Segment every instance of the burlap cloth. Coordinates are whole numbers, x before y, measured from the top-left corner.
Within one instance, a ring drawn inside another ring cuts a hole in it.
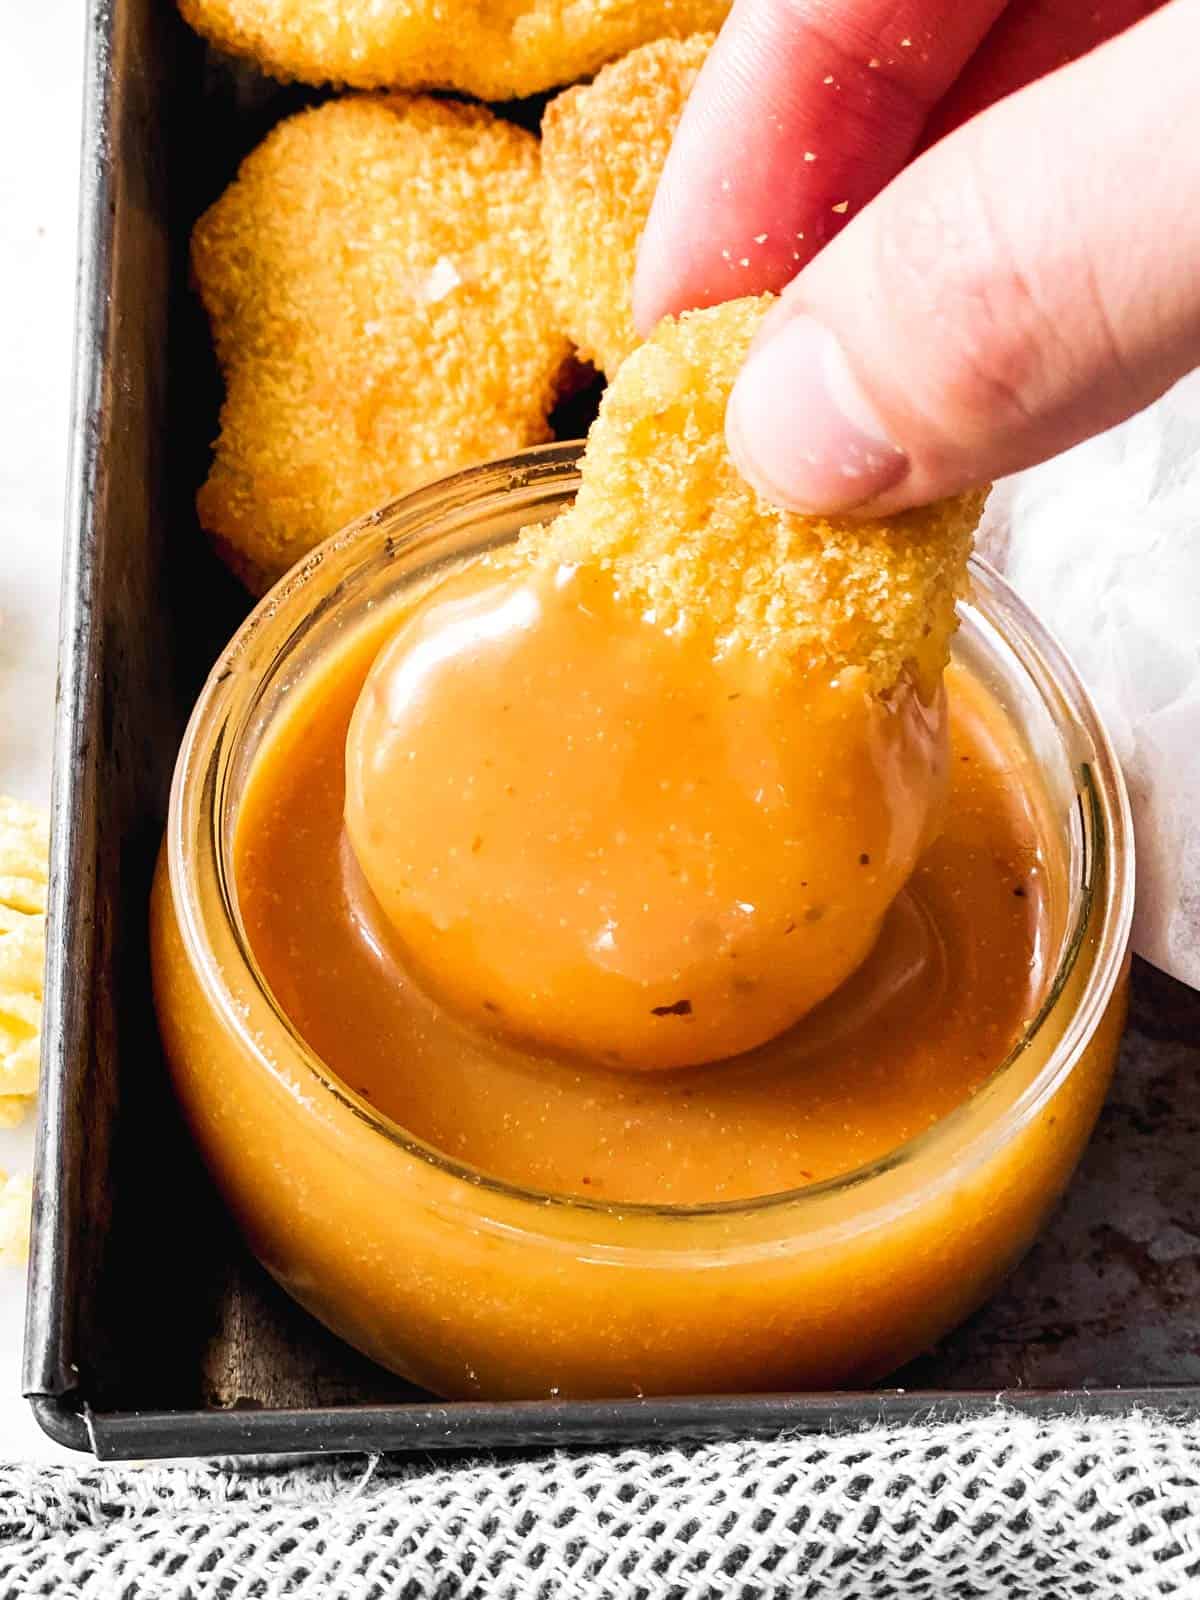
[[[1200,1596],[1200,1422],[1171,1423],[1143,1414],[1099,1422],[1068,1419],[1037,1422],[1000,1411],[993,1418],[955,1425],[880,1427],[838,1437],[801,1436],[651,1452],[639,1450],[446,1465],[341,1458],[318,1463],[0,1469],[0,1595],[79,1600],[220,1596],[224,1600],[383,1600],[451,1600],[480,1595],[505,1600],[650,1600],[851,1597],[861,1599]]]

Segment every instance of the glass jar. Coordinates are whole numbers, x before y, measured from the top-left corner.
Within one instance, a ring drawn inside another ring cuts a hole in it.
[[[997,694],[1039,761],[1069,864],[1067,900],[1048,995],[1022,1040],[973,1097],[921,1135],[870,1165],[830,1181],[761,1199],[694,1206],[619,1205],[526,1190],[479,1173],[414,1138],[332,1075],[294,1030],[262,979],[242,931],[230,861],[239,803],[255,753],[288,694],[377,607],[445,566],[512,539],[524,525],[554,517],[575,495],[579,445],[553,445],[451,477],[361,520],[314,552],[259,605],[216,665],[195,710],[179,758],[152,910],[155,993],[162,1035],[178,1095],[210,1170],[260,1261],[312,1314],[377,1361],[442,1396],[500,1398],[800,1390],[865,1385],[924,1350],[979,1305],[1023,1252],[1068,1179],[1095,1120],[1113,1068],[1125,1011],[1133,892],[1132,832],[1124,786],[1106,735],[1068,660],[1011,590],[979,560],[953,652]]]

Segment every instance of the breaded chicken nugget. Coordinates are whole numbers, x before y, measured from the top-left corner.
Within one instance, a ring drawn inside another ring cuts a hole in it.
[[[589,436],[577,500],[555,523],[526,537],[535,559],[573,566],[597,564],[611,573],[618,594],[666,628],[710,632],[717,651],[744,650],[831,669],[860,668],[875,691],[887,690],[911,662],[929,685],[946,664],[955,608],[985,491],[974,491],[880,520],[809,516],[783,511],[758,496],[737,473],[724,443],[724,414],[731,387],[771,297],[736,301],[664,322],[649,341],[628,356],[606,393]]]
[[[316,543],[361,513],[424,481],[548,438],[547,418],[571,352],[545,296],[537,141],[483,108],[419,97],[351,97],[300,114],[281,123],[243,164],[236,181],[196,225],[191,247],[195,278],[209,315],[227,391],[211,472],[198,497],[200,520],[249,586],[261,591]]]
[[[228,52],[251,59],[278,78],[369,88],[451,88],[493,101],[528,96],[595,73],[603,64],[652,39],[719,27],[731,0],[502,0],[277,0],[179,0],[183,15],[200,33]]]
[[[48,828],[45,816],[13,799],[0,796],[0,1127],[9,1127],[22,1120],[37,1091],[42,1013],[45,925],[48,873]]]
[[[542,166],[552,291],[563,325],[583,356],[609,376],[639,341],[633,324],[631,294],[637,247],[680,114],[714,38],[712,34],[698,34],[683,40],[665,39],[648,44],[604,68],[591,84],[566,90],[547,106],[542,125]]]
[[[19,1264],[27,1260],[32,1216],[32,1179],[28,1176],[0,1172],[0,1263]]]

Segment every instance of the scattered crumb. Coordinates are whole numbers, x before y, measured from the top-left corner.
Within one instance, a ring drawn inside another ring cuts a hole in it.
[[[832,209],[835,213],[844,214],[848,211],[848,201],[843,201],[833,205]]]

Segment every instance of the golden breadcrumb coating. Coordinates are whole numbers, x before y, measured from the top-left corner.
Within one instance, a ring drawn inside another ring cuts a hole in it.
[[[184,17],[203,35],[228,52],[251,59],[276,77],[365,88],[452,88],[492,101],[528,96],[594,74],[604,63],[652,39],[719,27],[729,8],[729,0],[495,0],[261,0],[179,0]]]
[[[717,651],[741,650],[828,670],[862,668],[875,691],[890,687],[910,663],[930,685],[945,665],[968,555],[986,491],[974,491],[883,519],[809,516],[783,511],[760,497],[739,476],[725,448],[723,425],[729,391],[771,297],[732,302],[667,321],[622,364],[589,435],[577,500],[556,522],[527,536],[526,548],[536,559],[560,565],[599,565],[610,573],[618,593],[668,628],[710,631]]]
[[[547,106],[542,125],[542,165],[551,290],[564,327],[586,359],[610,376],[639,341],[633,322],[632,287],[637,247],[679,118],[714,36],[699,34],[683,40],[665,39],[649,43],[603,69],[591,84],[568,89]]]
[[[546,420],[571,352],[546,300],[537,141],[483,108],[419,97],[352,97],[301,113],[281,123],[243,164],[235,182],[197,223],[192,240],[192,268],[211,323],[227,391],[210,476],[198,495],[200,520],[250,587],[263,590],[317,542],[400,492],[470,464],[509,453],[550,436]]]
[[[16,800],[0,796],[0,1128],[18,1123],[32,1104],[37,1091],[41,1029],[48,864],[48,826],[44,815]]]

